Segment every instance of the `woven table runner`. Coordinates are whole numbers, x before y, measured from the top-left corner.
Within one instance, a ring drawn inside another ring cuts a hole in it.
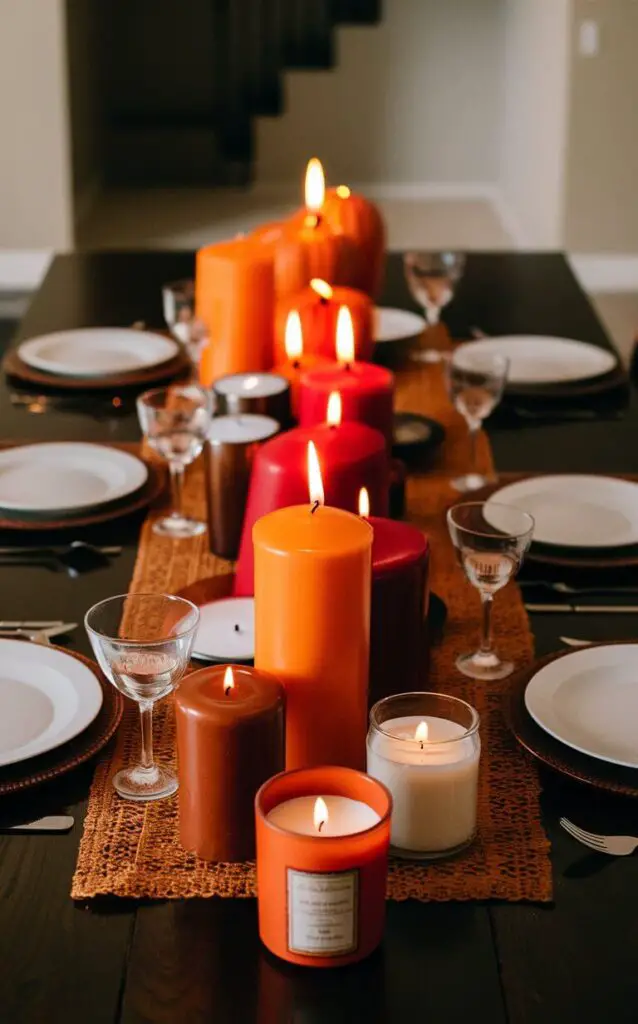
[[[512,737],[504,721],[502,707],[508,681],[477,683],[462,676],[453,666],[457,654],[477,646],[480,624],[480,600],[457,566],[445,523],[445,509],[459,497],[449,486],[449,476],[468,471],[469,445],[466,426],[450,405],[444,391],[440,367],[426,366],[397,375],[397,408],[430,415],[445,425],[447,437],[434,470],[408,477],[407,500],[409,518],[429,534],[432,546],[431,587],[449,606],[443,644],[432,651],[430,671],[422,686],[463,697],[478,709],[481,719],[482,756],[479,788],[478,837],[472,846],[454,859],[424,863],[391,859],[387,892],[390,899],[548,901],[553,897],[548,843],[540,821],[539,802],[540,789],[535,768]],[[140,804],[119,799],[109,780],[121,766],[134,762],[139,752],[139,718],[136,705],[128,704],[114,748],[96,768],[71,894],[76,899],[108,894],[132,898],[251,897],[255,895],[254,863],[208,864],[183,850],[178,840],[177,799]],[[232,566],[209,553],[206,536],[186,541],[174,541],[154,535],[151,524],[159,512],[151,511],[143,527],[130,591],[175,592],[198,579],[231,570]],[[494,603],[494,629],[502,655],[521,665],[533,657],[533,643],[519,590],[512,584]],[[158,704],[153,719],[156,758],[176,765],[174,716],[171,699]],[[206,518],[201,459],[187,478],[184,495],[187,514]],[[488,440],[479,438],[479,472],[493,471]]]

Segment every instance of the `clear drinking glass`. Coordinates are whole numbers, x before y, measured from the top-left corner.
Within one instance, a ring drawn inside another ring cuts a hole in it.
[[[439,323],[441,310],[452,300],[456,286],[461,278],[465,267],[465,255],[459,252],[450,251],[436,252],[417,252],[412,251],[404,254],[404,270],[407,283],[412,296],[423,309],[427,325],[431,327]],[[437,362],[441,361],[441,352],[428,345],[428,331],[425,332],[426,347],[412,354],[417,361]]]
[[[178,788],[177,778],[172,769],[154,762],[152,739],[152,713],[154,703],[173,690],[187,669],[199,620],[199,609],[187,599],[161,594],[132,594],[111,597],[93,606],[85,615],[85,627],[100,668],[112,684],[124,694],[138,703],[141,717],[141,759],[139,764],[119,770],[113,779],[114,788],[122,798],[141,801],[160,799],[172,795]]]
[[[210,427],[212,411],[212,397],[208,392],[194,384],[181,386],[177,385],[145,392],[137,398],[137,408],[140,424],[150,446],[167,460],[170,468],[173,499],[173,510],[169,516],[155,522],[153,528],[156,533],[178,539],[194,537],[202,533],[206,528],[204,523],[186,517],[182,511],[182,488],[185,467],[195,460],[201,452]]]
[[[162,298],[164,319],[173,336],[184,346],[192,365],[194,376],[198,373],[203,349],[208,339],[207,331],[204,322],[195,317],[195,283],[193,279],[184,279],[168,283],[162,287]]]
[[[493,649],[491,631],[491,613],[494,594],[503,587],[514,577],[531,542],[535,521],[530,514],[515,507],[489,501],[467,503],[454,506],[447,513],[448,526],[458,561],[470,583],[479,590],[482,606],[482,631],[479,649],[475,653],[461,655],[456,661],[456,665],[462,673],[472,678],[489,680],[504,678],[512,672],[514,663],[502,661]]]
[[[501,399],[507,378],[509,362],[503,355],[473,352],[464,349],[458,351],[446,360],[445,369],[446,384],[451,401],[464,418],[468,426],[470,437],[470,466],[476,467],[476,441],[483,420],[489,416]],[[479,489],[488,483],[486,476],[472,471],[451,481],[453,487],[461,493]]]

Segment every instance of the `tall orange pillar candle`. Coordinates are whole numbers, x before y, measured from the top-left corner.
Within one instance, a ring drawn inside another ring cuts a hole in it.
[[[203,386],[208,387],[219,377],[229,374],[270,370],[273,362],[274,270],[272,255],[267,246],[258,246],[245,239],[236,239],[199,249],[196,259],[196,314],[206,324],[209,340],[203,353],[200,368],[200,379]]]
[[[294,312],[298,314],[303,332],[305,354],[321,355],[334,362],[336,357],[335,344],[337,316],[341,306],[348,306],[352,321],[355,359],[362,361],[371,360],[374,348],[373,329],[373,306],[369,296],[362,291],[341,286],[334,287],[320,279],[313,279],[308,287],[297,294],[276,301],[274,346],[276,363],[281,360],[286,349],[286,327],[289,316]]]
[[[355,248],[357,257],[354,274],[347,283],[354,287],[360,288],[375,299],[380,293],[384,275],[386,236],[384,221],[378,208],[362,196],[352,192],[347,186],[341,185],[326,192],[322,210],[322,214],[331,230],[347,239]]]
[[[311,504],[285,507],[260,518],[253,527],[255,566],[255,668],[279,677],[286,690],[286,768],[291,769],[324,764],[333,764],[360,769],[365,765],[365,755],[370,628],[371,552],[373,533],[369,523],[348,512],[324,506],[321,476],[314,444],[308,443]]]

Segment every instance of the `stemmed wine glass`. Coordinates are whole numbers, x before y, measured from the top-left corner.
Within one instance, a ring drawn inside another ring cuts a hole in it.
[[[461,278],[465,267],[465,255],[459,252],[450,251],[434,252],[417,252],[412,251],[404,254],[404,270],[407,283],[413,298],[422,307],[428,327],[432,327],[439,323],[441,310],[452,300],[456,286]],[[440,361],[442,353],[431,347],[426,347],[412,356],[419,361],[436,363]]]
[[[188,600],[164,594],[132,594],[112,597],[95,604],[85,615],[85,627],[96,658],[104,674],[115,687],[139,705],[141,721],[141,759],[139,764],[121,769],[113,778],[113,786],[122,798],[140,801],[160,799],[171,795],[178,789],[178,779],[171,768],[155,762],[153,756],[152,725],[153,704],[174,689],[188,667],[200,614],[198,608]]]
[[[470,465],[473,470],[476,465],[476,440],[483,421],[489,416],[501,399],[506,382],[509,365],[507,358],[500,354],[473,352],[465,349],[459,350],[446,360],[445,369],[446,385],[451,401],[464,418],[468,426],[470,438]],[[474,471],[451,480],[453,487],[461,493],[479,489],[488,482],[486,477]]]
[[[489,680],[505,678],[513,671],[513,662],[503,662],[492,647],[491,624],[491,613],[494,594],[503,587],[514,577],[531,542],[535,521],[530,514],[515,507],[489,501],[458,504],[447,511],[447,523],[458,561],[470,583],[479,590],[482,604],[482,628],[480,646],[476,652],[459,656],[456,661],[457,669],[471,678]]]
[[[197,376],[203,350],[208,340],[208,335],[204,322],[195,316],[195,284],[193,279],[183,279],[165,284],[162,289],[162,299],[164,318],[171,333],[183,346],[190,360],[193,370],[193,375]]]
[[[181,386],[177,385],[145,392],[137,398],[137,410],[141,427],[150,446],[168,461],[171,476],[173,508],[169,516],[156,521],[153,526],[154,532],[177,539],[194,537],[205,531],[205,523],[184,516],[182,509],[182,487],[185,467],[195,460],[201,452],[209,430],[212,412],[212,399],[210,393],[193,384]]]

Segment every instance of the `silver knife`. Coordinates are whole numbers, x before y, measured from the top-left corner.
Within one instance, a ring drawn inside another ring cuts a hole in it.
[[[0,620],[0,631],[5,630],[12,630],[21,628],[32,629],[40,629],[50,627],[59,626],[63,624],[63,620]]]
[[[587,605],[567,604],[525,604],[525,608],[528,612],[539,613],[560,613],[567,614],[572,613],[609,614],[633,614],[638,612],[638,605]]]
[[[0,825],[0,832],[62,832],[69,831],[74,825],[74,818],[69,815],[59,815],[55,816],[46,816],[32,821],[11,826],[6,826]]]
[[[49,639],[69,633],[77,627],[78,623],[62,622],[55,625],[49,625],[42,627],[15,627],[11,629],[4,629],[0,630],[0,638],[10,638],[14,636],[22,637],[31,634],[41,634]]]

